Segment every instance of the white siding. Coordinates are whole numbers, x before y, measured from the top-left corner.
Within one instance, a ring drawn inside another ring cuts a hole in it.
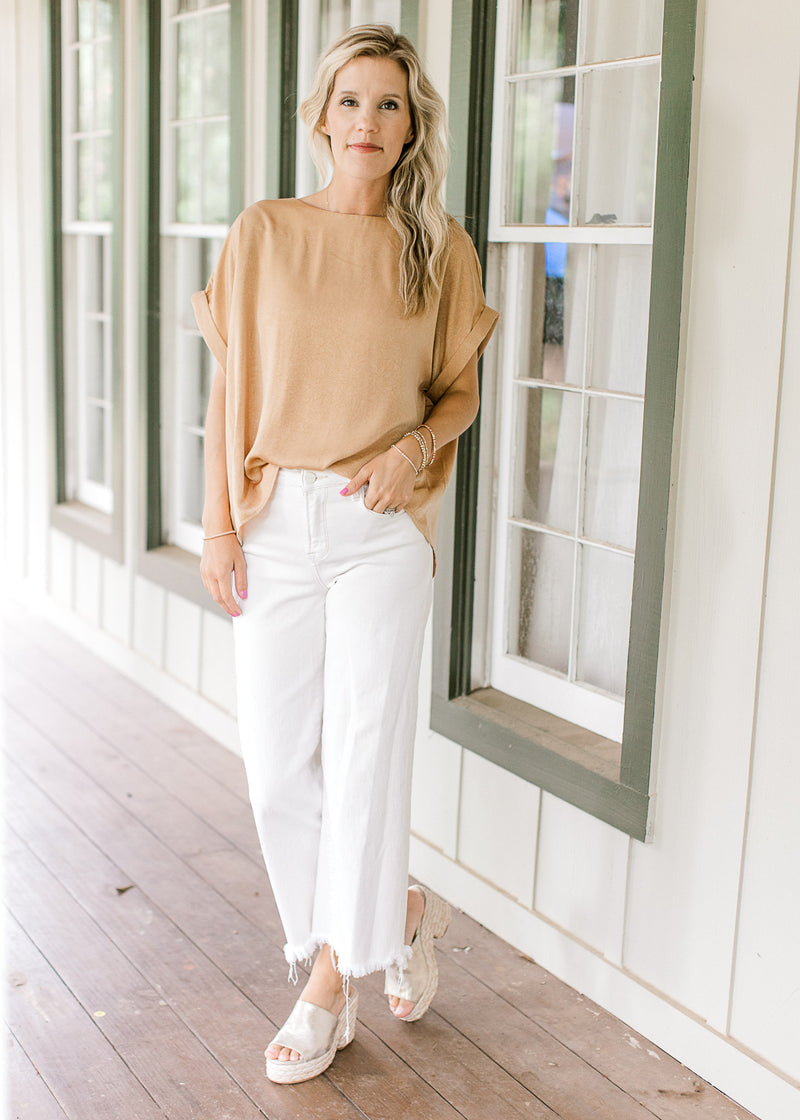
[[[535,902],[534,909],[614,963],[620,963],[622,954],[629,847],[631,843],[628,837],[572,806],[548,794],[543,793]]]
[[[800,926],[800,734],[795,699],[800,679],[800,593],[798,589],[798,558],[800,554],[800,285],[800,185],[795,198],[791,276],[786,318],[787,329],[775,471],[775,478],[750,793],[730,1029],[732,1035],[756,1053],[768,1053],[772,1062],[789,1075],[796,1076],[800,1051],[800,962],[797,951]]]
[[[668,593],[654,785],[653,842],[641,845],[428,730],[430,646],[426,646],[412,804],[412,871],[566,980],[593,997],[767,1120],[800,1115],[800,967],[798,963],[800,828],[795,804],[800,776],[795,696],[800,669],[797,650],[800,469],[800,245],[796,230],[790,303],[786,308],[800,57],[795,0],[752,6],[701,0],[688,283]],[[3,0],[0,69],[9,130],[0,167],[2,424],[2,517],[12,585],[32,607],[46,610],[114,664],[234,747],[230,622],[137,572],[141,507],[141,283],[130,270],[123,299],[123,375],[125,414],[125,562],[121,566],[49,526],[46,251],[42,232],[46,201],[42,4]],[[125,0],[128,198],[140,188],[138,75],[133,64],[141,5]],[[421,0],[421,28],[436,60],[446,59],[446,7]],[[259,110],[248,107],[248,187],[259,187]],[[141,210],[132,203],[125,214],[125,259],[137,259]]]
[[[526,906],[531,906],[533,899],[540,798],[539,790],[515,775],[500,768],[470,751],[464,751],[463,758],[458,846],[458,857],[461,863],[477,872]]]

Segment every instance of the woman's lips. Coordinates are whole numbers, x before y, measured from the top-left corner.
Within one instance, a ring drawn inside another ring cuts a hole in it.
[[[358,143],[349,145],[350,149],[360,152],[365,152],[365,153],[381,151],[380,146],[369,144]]]

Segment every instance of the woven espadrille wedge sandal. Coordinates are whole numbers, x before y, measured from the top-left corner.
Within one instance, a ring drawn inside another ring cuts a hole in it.
[[[443,936],[450,922],[451,908],[448,903],[423,886],[413,885],[410,889],[423,894],[424,907],[421,919],[411,943],[412,955],[406,966],[401,980],[399,967],[394,965],[386,970],[384,994],[415,1003],[412,1009],[406,1016],[395,1016],[402,1021],[412,1022],[421,1018],[429,1008],[438,987],[438,970],[433,943],[434,939]]]
[[[325,1009],[301,999],[297,1001],[285,1024],[270,1044],[289,1048],[300,1053],[302,1058],[294,1061],[266,1058],[266,1076],[274,1082],[286,1084],[302,1082],[319,1075],[330,1066],[338,1050],[349,1044],[354,1037],[359,993],[352,991],[348,996],[344,1006],[337,1017]]]

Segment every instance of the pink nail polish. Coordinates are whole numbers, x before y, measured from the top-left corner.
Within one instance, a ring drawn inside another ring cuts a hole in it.
[[[347,494],[348,487],[347,486],[342,489],[339,493],[343,496]]]
[[[245,589],[239,593],[240,598],[244,600],[248,599],[247,598],[247,590]]]

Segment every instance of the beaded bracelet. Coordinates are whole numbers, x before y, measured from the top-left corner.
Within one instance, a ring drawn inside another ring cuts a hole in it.
[[[418,427],[424,428],[429,432],[431,439],[432,449],[429,461],[428,462],[428,466],[432,465],[434,462],[436,454],[436,442],[434,432],[427,424],[423,423]]]
[[[424,437],[418,429],[405,433],[406,436],[413,436],[415,439],[421,451],[421,459],[420,470],[424,470],[429,465],[428,460],[428,451],[426,442]]]
[[[420,472],[411,459],[404,451],[397,446],[397,444],[393,444],[392,446],[412,467],[413,472],[414,470],[415,477],[418,477]]]
[[[216,534],[209,536],[204,536],[202,541],[207,541],[219,538],[220,537],[233,534],[236,535],[236,530],[232,530],[226,531]]]

